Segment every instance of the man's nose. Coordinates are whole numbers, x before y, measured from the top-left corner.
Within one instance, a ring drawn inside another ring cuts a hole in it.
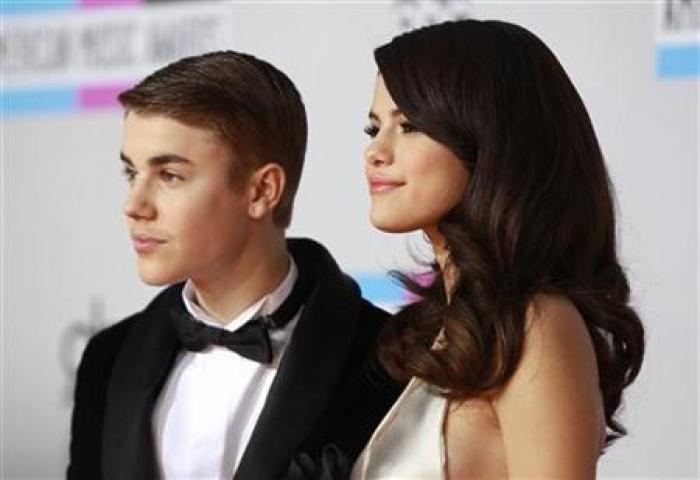
[[[134,179],[130,185],[129,191],[125,200],[123,210],[127,217],[135,220],[150,219],[155,217],[156,210],[154,205],[150,186],[146,182]]]

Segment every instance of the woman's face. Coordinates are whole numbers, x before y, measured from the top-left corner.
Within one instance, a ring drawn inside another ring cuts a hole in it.
[[[375,227],[386,232],[399,233],[422,229],[431,237],[440,221],[462,198],[470,175],[463,162],[446,147],[414,128],[398,108],[387,90],[382,77],[378,75],[366,133],[373,139],[365,152],[367,176],[371,199],[370,220]]]

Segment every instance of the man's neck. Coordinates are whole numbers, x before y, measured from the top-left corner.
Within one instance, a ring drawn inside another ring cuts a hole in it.
[[[290,269],[290,259],[284,235],[265,238],[263,241],[255,241],[246,246],[237,258],[233,265],[222,271],[212,278],[192,278],[196,300],[200,307],[218,323],[225,325],[250,306],[281,284]]]

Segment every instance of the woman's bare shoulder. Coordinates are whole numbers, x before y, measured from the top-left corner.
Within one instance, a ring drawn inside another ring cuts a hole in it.
[[[492,401],[498,419],[508,460],[508,472],[524,476],[564,476],[561,478],[588,478],[594,476],[602,432],[603,405],[599,387],[596,356],[591,338],[582,315],[573,303],[565,296],[540,294],[527,307],[522,355],[514,374],[505,386]]]

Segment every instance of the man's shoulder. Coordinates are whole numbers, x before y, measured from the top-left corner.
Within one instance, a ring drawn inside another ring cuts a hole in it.
[[[290,251],[301,268],[309,268],[313,270],[316,277],[317,293],[314,297],[314,304],[333,309],[341,308],[347,316],[344,320],[354,324],[355,333],[353,337],[352,347],[349,357],[353,361],[359,360],[361,356],[365,356],[368,350],[373,351],[376,339],[390,314],[374,304],[363,296],[362,290],[356,279],[341,268],[332,255],[323,245],[313,239],[305,238],[288,238],[288,244]]]
[[[124,341],[134,326],[142,322],[151,320],[154,312],[173,296],[179,294],[183,284],[175,284],[161,290],[149,303],[145,308],[135,313],[100,330],[91,337],[85,349],[84,358],[93,358],[97,356],[112,358],[118,353]]]
[[[91,337],[86,347],[86,356],[93,352],[101,352],[105,353],[110,352],[117,351],[130,330],[137,321],[141,318],[143,311],[139,311],[119,321],[100,330]]]
[[[391,315],[390,313],[377,306],[367,299],[362,296],[362,317],[372,321],[377,321],[382,322],[388,319]]]
[[[390,316],[390,314],[381,308],[375,305],[362,296],[361,301],[361,307],[358,324],[360,337],[365,337],[369,340],[373,341],[383,327]]]

